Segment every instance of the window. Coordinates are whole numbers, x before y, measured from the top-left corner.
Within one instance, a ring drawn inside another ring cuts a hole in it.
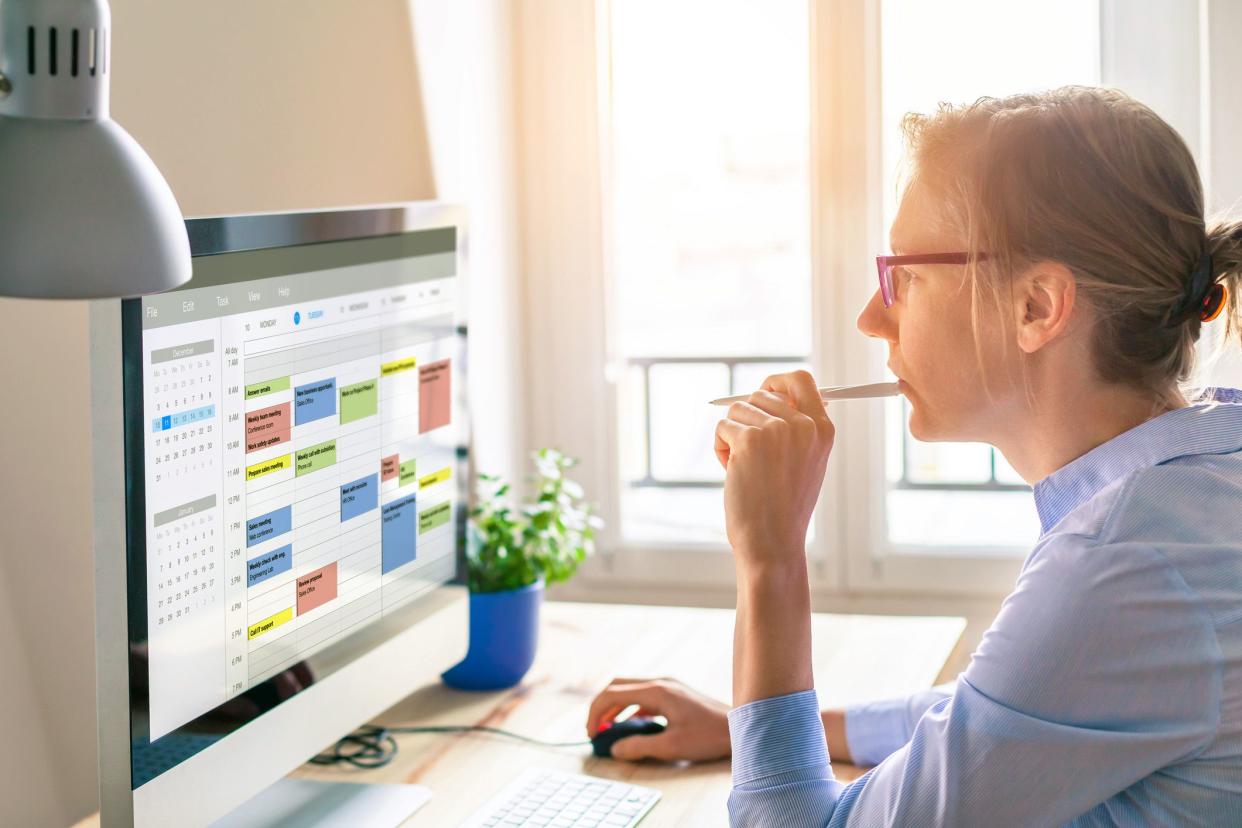
[[[744,0],[600,0],[595,4],[519,4],[522,229],[531,341],[527,438],[532,446],[557,444],[584,460],[580,478],[599,499],[609,524],[599,557],[578,580],[613,590],[641,584],[650,599],[667,587],[670,600],[684,600],[686,588],[732,589],[733,571],[725,551],[720,472],[710,442],[720,411],[705,404],[713,398],[752,389],[769,373],[809,365],[824,383],[866,383],[886,377],[886,345],[858,334],[856,318],[875,290],[872,257],[884,249],[900,189],[900,115],[938,104],[1075,83],[1116,85],[1150,104],[1197,147],[1203,122],[1201,70],[1218,61],[1200,61],[1203,4],[1173,4],[1159,17],[1126,0],[1051,0],[1041,3],[990,3],[979,0],[784,0],[762,4]],[[982,444],[922,444],[908,436],[902,399],[836,405],[837,438],[808,547],[814,589],[913,595],[1006,594],[1039,531],[1030,491],[1000,456]],[[1225,169],[1231,157],[1218,150],[1214,163]]]
[[[1089,0],[1049,0],[1036,4],[999,3],[982,0],[943,0],[934,4],[912,0],[884,0],[880,7],[882,117],[883,226],[887,231],[895,217],[900,193],[903,148],[899,122],[906,112],[933,112],[940,101],[959,103],[1074,84],[1096,85],[1100,82],[1099,6]],[[1024,556],[1040,534],[1029,488],[996,451],[985,444],[921,443],[908,436],[908,403],[900,397],[886,401],[886,452],[889,488],[886,494],[887,535],[895,550],[956,554],[966,547],[979,553]]]
[[[626,0],[610,4],[605,56],[609,79],[604,101],[605,220],[613,288],[613,356],[621,371],[617,407],[621,534],[624,542],[725,544],[721,469],[713,454],[712,435],[722,410],[706,404],[711,399],[756,389],[766,375],[806,365],[811,351],[810,266],[808,9],[805,0],[681,2]]]

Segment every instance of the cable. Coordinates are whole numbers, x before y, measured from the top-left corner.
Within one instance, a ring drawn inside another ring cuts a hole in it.
[[[310,763],[321,765],[348,764],[358,768],[378,768],[389,764],[395,757],[399,748],[393,734],[483,732],[547,747],[579,747],[591,744],[590,740],[567,742],[550,742],[488,726],[448,726],[386,727],[378,725],[364,725],[352,733],[338,740],[332,748],[311,758]]]

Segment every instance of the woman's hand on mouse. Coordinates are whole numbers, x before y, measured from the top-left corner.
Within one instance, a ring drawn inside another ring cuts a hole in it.
[[[804,559],[807,527],[820,490],[836,433],[812,377],[806,370],[770,376],[746,402],[733,403],[715,431],[715,452],[726,472],[724,490],[727,536],[741,570],[764,569],[767,564],[798,563]]]
[[[731,754],[727,715],[729,709],[727,705],[691,689],[671,678],[649,679],[615,678],[591,703],[587,721],[587,732],[591,737],[630,705],[639,705],[638,716],[664,716],[668,721],[668,727],[659,734],[630,736],[616,742],[611,749],[613,758],[632,761],[649,758],[667,761],[681,760],[708,761],[727,757]]]

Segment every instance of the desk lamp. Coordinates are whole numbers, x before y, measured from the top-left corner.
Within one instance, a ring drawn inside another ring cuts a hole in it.
[[[0,0],[0,295],[34,298],[98,298],[131,296],[167,290],[187,281],[191,275],[190,249],[183,219],[174,195],[152,160],[129,134],[109,116],[109,91],[111,15],[107,0]]]

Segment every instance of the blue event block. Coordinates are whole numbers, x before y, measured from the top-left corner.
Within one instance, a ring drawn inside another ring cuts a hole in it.
[[[337,394],[335,377],[297,386],[294,400],[295,414],[294,425],[300,425],[335,415],[337,411]]]
[[[274,538],[287,532],[291,529],[291,506],[287,506],[246,520],[247,540],[247,547],[253,546],[264,541]]]
[[[382,509],[382,536],[381,573],[387,573],[415,559],[418,518],[415,495],[409,495],[384,505]]]
[[[378,474],[372,474],[366,477],[346,484],[340,487],[340,519],[341,523],[377,508],[379,488],[378,481]]]
[[[279,548],[260,555],[247,561],[247,587],[251,587],[279,574],[289,571],[292,566],[292,545],[288,544]]]

